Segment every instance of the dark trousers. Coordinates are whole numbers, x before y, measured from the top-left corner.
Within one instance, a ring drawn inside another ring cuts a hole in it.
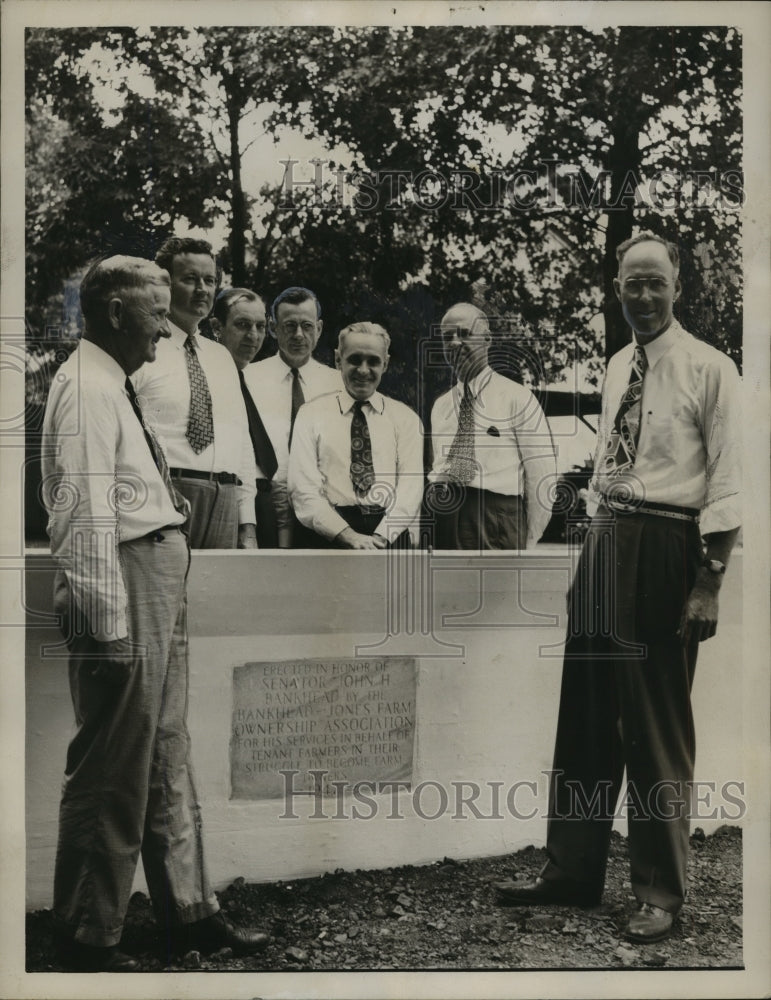
[[[278,533],[276,513],[272,498],[271,484],[269,480],[258,480],[255,501],[256,532],[258,547],[262,549],[278,547]]]
[[[119,942],[140,851],[156,916],[166,924],[193,922],[220,909],[209,882],[204,860],[200,809],[194,782],[187,725],[188,661],[185,583],[190,554],[183,534],[177,529],[163,529],[159,541],[145,538],[120,544],[119,553],[128,602],[128,635],[135,648],[131,675],[123,684],[92,674],[99,648],[85,631],[82,616],[73,604],[63,572],[57,574],[54,608],[60,613],[70,652],[69,677],[77,728],[68,749],[60,811],[54,886],[54,916],[62,934],[89,945],[110,946]]]
[[[386,512],[384,508],[372,508],[364,510],[357,506],[339,506],[334,509],[346,520],[347,524],[360,534],[373,535]],[[311,548],[320,549],[341,548],[333,539],[327,539],[301,524],[295,516],[293,528],[293,548]],[[410,532],[405,528],[387,547],[394,549],[407,549],[411,548]]]
[[[701,542],[696,524],[647,515],[623,515],[615,518],[602,508],[588,534],[569,596],[568,628],[550,794],[545,878],[570,878],[603,888],[611,829],[625,771],[628,780],[627,813],[632,888],[638,899],[677,913],[685,897],[691,785],[695,758],[695,739],[690,697],[699,643],[684,646],[675,633],[701,559]]]
[[[427,488],[424,504],[434,548],[452,550],[525,549],[527,540],[527,520],[523,497],[503,495],[454,483],[430,483]]]

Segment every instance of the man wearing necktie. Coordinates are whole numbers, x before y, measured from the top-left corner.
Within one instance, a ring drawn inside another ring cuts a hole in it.
[[[192,548],[253,548],[257,546],[255,519],[256,469],[247,416],[237,374],[227,349],[198,333],[198,323],[211,312],[217,280],[216,267],[209,243],[201,240],[171,237],[160,247],[155,260],[171,277],[171,337],[160,344],[155,365],[141,367],[132,380],[147,420],[163,444],[175,486],[191,503],[190,540]]]
[[[215,300],[211,323],[220,343],[228,349],[237,368],[241,391],[244,400],[257,469],[255,508],[258,548],[278,548],[278,535],[275,511],[271,497],[272,480],[277,468],[276,455],[260,414],[258,404],[247,388],[244,371],[262,347],[266,333],[266,315],[264,303],[256,293],[244,288],[227,288],[220,291]]]
[[[279,546],[299,548],[316,545],[315,537],[297,519],[291,507],[287,483],[290,447],[296,416],[301,406],[321,395],[338,390],[341,386],[340,372],[320,363],[311,356],[322,332],[321,306],[315,294],[309,289],[293,286],[279,293],[271,306],[269,329],[278,346],[278,352],[272,357],[248,366],[244,369],[244,381],[257,406],[276,456],[277,468],[271,482],[271,496],[276,516]]]
[[[289,492],[298,519],[316,538],[315,546],[357,549],[379,549],[410,546],[410,530],[416,526],[423,492],[423,428],[417,415],[409,407],[378,392],[379,384],[388,364],[390,337],[381,325],[359,321],[341,330],[335,356],[344,388],[303,405],[295,423],[289,463]]]
[[[434,549],[523,549],[537,543],[550,519],[549,485],[555,476],[554,451],[550,431],[539,403],[528,388],[495,372],[489,365],[488,356],[492,338],[486,315],[472,304],[461,303],[454,306],[443,316],[440,328],[444,355],[457,379],[455,386],[435,401],[431,416],[433,464],[426,493],[426,509],[433,526]]]
[[[613,285],[634,339],[610,360],[605,381],[592,488],[598,506],[583,547],[568,600],[568,623],[549,807],[546,866],[535,881],[500,884],[500,902],[517,905],[598,903],[602,894],[613,818],[626,768],[628,840],[632,887],[639,903],[626,928],[627,938],[644,944],[666,938],[684,901],[695,744],[690,694],[699,643],[716,633],[719,591],[740,523],[740,381],[732,360],[684,331],[672,314],[680,293],[678,249],[657,235],[645,232],[618,246],[619,274]]]
[[[43,432],[43,486],[52,554],[58,565],[54,602],[69,649],[69,678],[77,728],[68,748],[60,812],[54,887],[54,918],[60,958],[67,967],[79,971],[136,971],[137,962],[118,948],[140,852],[155,912],[166,942],[175,950],[232,948],[250,953],[266,944],[266,935],[233,927],[222,915],[207,876],[186,719],[188,691],[186,585],[190,556],[185,529],[190,506],[171,483],[163,451],[145,419],[128,375],[155,362],[159,341],[169,338],[169,274],[149,261],[118,256],[94,264],[83,279],[80,292],[85,329],[80,345],[60,369],[49,393]]]

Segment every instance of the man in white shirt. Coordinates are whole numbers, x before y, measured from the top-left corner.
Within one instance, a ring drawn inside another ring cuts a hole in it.
[[[93,266],[82,280],[80,296],[86,326],[81,343],[52,381],[43,428],[43,486],[52,554],[58,565],[54,602],[69,649],[69,676],[77,727],[68,749],[60,811],[53,912],[62,963],[77,971],[136,971],[138,962],[118,949],[140,850],[154,907],[173,948],[214,950],[226,946],[250,953],[268,942],[265,935],[233,927],[222,916],[204,864],[199,805],[195,791],[186,721],[188,690],[186,607],[186,580],[190,557],[184,530],[190,506],[172,485],[162,450],[144,419],[128,375],[155,360],[159,339],[168,337],[169,275],[150,261],[114,256]]]
[[[434,547],[440,549],[522,549],[534,545],[544,532],[550,518],[549,487],[555,476],[554,451],[550,431],[540,406],[529,389],[493,371],[487,360],[492,337],[486,315],[472,304],[462,303],[454,306],[443,316],[440,327],[444,354],[457,379],[455,386],[436,400],[431,413],[433,464],[426,493],[426,510],[434,525]]]
[[[167,456],[174,484],[191,504],[190,541],[192,548],[257,548],[254,505],[256,469],[246,413],[236,370],[227,349],[197,333],[199,322],[208,315],[213,304],[217,275],[210,244],[201,240],[172,237],[161,246],[155,260],[171,277],[171,337],[160,344],[155,365],[141,367],[132,380],[147,419],[158,436]]]
[[[388,365],[390,338],[386,330],[377,324],[359,321],[341,330],[335,357],[345,388],[306,403],[297,414],[289,460],[289,492],[294,511],[303,525],[319,537],[321,547],[327,546],[356,549],[375,549],[409,546],[410,529],[416,526],[423,492],[423,429],[417,414],[404,404],[379,393],[377,388]]]
[[[619,274],[613,285],[635,339],[608,362],[592,489],[599,503],[582,551],[568,600],[568,625],[549,809],[546,865],[535,881],[499,885],[500,901],[521,906],[541,903],[591,905],[601,899],[614,812],[626,767],[631,884],[639,903],[626,928],[627,938],[644,944],[667,937],[685,897],[691,793],[695,754],[694,729],[690,695],[699,644],[716,633],[718,594],[740,523],[740,382],[731,359],[684,331],[672,314],[680,293],[678,248],[653,233],[643,233],[617,247]]]
[[[221,289],[216,298],[210,323],[219,341],[230,353],[237,368],[240,386],[246,409],[250,436],[254,452],[257,473],[255,505],[258,548],[278,548],[278,539],[275,509],[271,498],[272,482],[277,466],[275,453],[257,406],[246,385],[244,372],[261,348],[265,338],[267,325],[265,306],[261,298],[248,288],[230,288]]]
[[[297,548],[315,544],[313,537],[294,516],[289,500],[287,484],[290,442],[294,420],[301,405],[321,395],[338,390],[341,386],[340,372],[317,362],[311,355],[322,332],[321,306],[314,293],[308,289],[292,286],[279,294],[271,306],[269,330],[278,343],[278,353],[272,357],[248,366],[243,370],[246,385],[258,409],[274,450],[277,468],[272,480],[271,495],[276,513],[279,546],[283,548]]]

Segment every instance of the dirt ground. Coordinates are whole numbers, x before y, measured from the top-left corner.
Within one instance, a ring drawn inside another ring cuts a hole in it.
[[[652,945],[636,946],[624,941],[622,929],[635,904],[629,883],[626,840],[614,832],[603,904],[590,910],[571,907],[498,907],[492,884],[503,879],[536,875],[545,859],[545,850],[532,847],[501,857],[461,862],[447,858],[427,866],[349,872],[341,870],[317,878],[252,885],[239,878],[219,894],[224,911],[236,922],[255,925],[271,933],[273,939],[267,950],[255,958],[235,958],[228,948],[206,959],[194,951],[168,965],[153,919],[148,898],[139,892],[132,897],[121,948],[140,959],[142,971],[285,971],[454,970],[709,968],[742,968],[742,845],[740,828],[724,826],[707,838],[699,828],[691,836],[688,898],[670,939]],[[53,946],[51,912],[31,912],[27,918],[27,971],[60,972]]]

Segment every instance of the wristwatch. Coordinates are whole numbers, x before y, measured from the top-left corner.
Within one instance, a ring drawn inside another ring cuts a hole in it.
[[[716,575],[723,575],[726,571],[726,564],[720,560],[714,559],[705,559],[702,564],[708,571]]]

